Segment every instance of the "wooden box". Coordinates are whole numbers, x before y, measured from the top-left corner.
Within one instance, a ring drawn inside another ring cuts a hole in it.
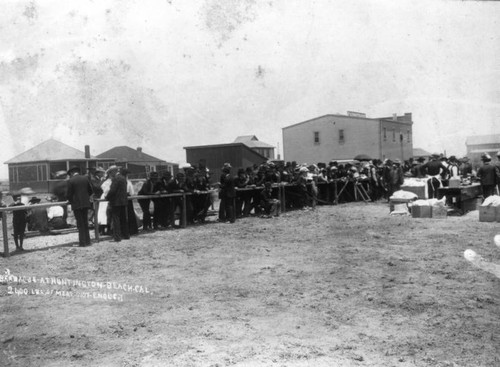
[[[431,206],[412,206],[411,210],[412,212],[412,217],[415,218],[430,218],[432,217],[432,213]]]
[[[448,211],[446,206],[441,206],[435,205],[431,207],[432,209],[432,218],[434,219],[438,219],[447,218],[447,211]]]
[[[464,214],[471,211],[478,210],[480,205],[481,205],[482,199],[480,198],[475,198],[473,199],[469,199],[465,200],[460,203],[461,207],[461,209]]]
[[[497,221],[497,213],[499,209],[499,207],[493,206],[480,206],[479,209],[479,221],[482,222],[493,222]]]

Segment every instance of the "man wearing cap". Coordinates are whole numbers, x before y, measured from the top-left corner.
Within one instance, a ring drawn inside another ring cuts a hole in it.
[[[130,239],[129,229],[127,219],[127,207],[128,203],[127,192],[127,181],[125,177],[120,174],[117,166],[113,166],[108,169],[108,173],[112,180],[110,188],[106,198],[109,202],[111,210],[113,241],[118,242],[124,239]]]
[[[482,162],[483,160],[483,165],[478,169],[477,176],[480,181],[482,189],[483,195],[483,200],[495,193],[496,184],[500,181],[500,177],[497,176],[497,171],[495,167],[491,163],[491,156],[485,152],[481,157]]]
[[[88,178],[81,175],[81,171],[79,167],[72,167],[68,172],[70,179],[68,180],[67,193],[67,198],[73,211],[77,224],[79,236],[79,246],[82,247],[91,245],[89,231],[88,212],[91,206],[90,199],[93,193],[91,184]]]

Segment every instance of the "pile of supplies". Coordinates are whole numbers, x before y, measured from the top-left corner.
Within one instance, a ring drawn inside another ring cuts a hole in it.
[[[393,193],[393,195],[389,198],[390,208],[390,215],[410,215],[409,209],[412,202],[418,199],[418,197],[415,193],[402,190],[400,190]]]
[[[412,204],[411,209],[413,218],[431,218],[438,219],[447,217],[448,208],[446,206],[446,196],[441,199],[416,200]]]
[[[390,198],[390,215],[410,215],[410,212],[413,218],[446,218],[448,210],[446,206],[446,196],[439,200],[437,199],[418,199],[418,197],[415,193],[402,190],[398,190]]]
[[[500,222],[500,196],[496,195],[492,195],[485,199],[479,208],[479,222]]]
[[[401,187],[401,190],[405,191],[412,192],[417,195],[419,199],[424,199],[428,198],[428,178],[421,178],[407,177],[404,179],[404,183]]]

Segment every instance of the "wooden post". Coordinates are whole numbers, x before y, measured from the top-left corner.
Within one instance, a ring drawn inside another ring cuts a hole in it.
[[[337,181],[335,178],[334,183],[334,201],[335,205],[338,205],[338,190]]]
[[[100,204],[99,200],[95,200],[94,203],[94,228],[95,238],[98,243],[100,240],[99,225],[98,220],[99,202]]]
[[[283,214],[286,210],[286,187],[285,185],[281,185],[280,187],[281,191],[281,195],[280,197],[282,201],[281,206],[281,210]]]
[[[180,219],[181,220],[181,224],[180,222],[182,228],[186,228],[187,224],[187,215],[186,211],[187,207],[186,202],[186,193],[183,193],[182,196],[182,215]]]
[[[8,237],[7,228],[7,214],[6,212],[2,212],[2,230],[3,234],[4,250],[4,257],[8,257],[10,256],[9,249]]]

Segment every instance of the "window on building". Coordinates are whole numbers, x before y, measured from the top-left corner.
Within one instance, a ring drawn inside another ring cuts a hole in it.
[[[13,183],[14,183],[18,182],[17,177],[17,167],[9,167],[9,181]]]
[[[392,139],[394,143],[396,140],[396,136],[395,129],[392,130],[393,139]]]
[[[30,166],[21,166],[17,167],[18,171],[18,182],[28,182],[37,181],[37,167],[36,165],[32,165]]]
[[[410,134],[410,130],[407,130],[407,142],[410,143],[411,141]]]
[[[319,136],[319,132],[314,132],[314,144],[319,144],[320,142]]]
[[[346,140],[345,139],[344,131],[345,130],[341,129],[339,131],[339,142],[342,143]]]
[[[387,130],[384,126],[383,131],[383,140],[386,141],[387,139]]]

